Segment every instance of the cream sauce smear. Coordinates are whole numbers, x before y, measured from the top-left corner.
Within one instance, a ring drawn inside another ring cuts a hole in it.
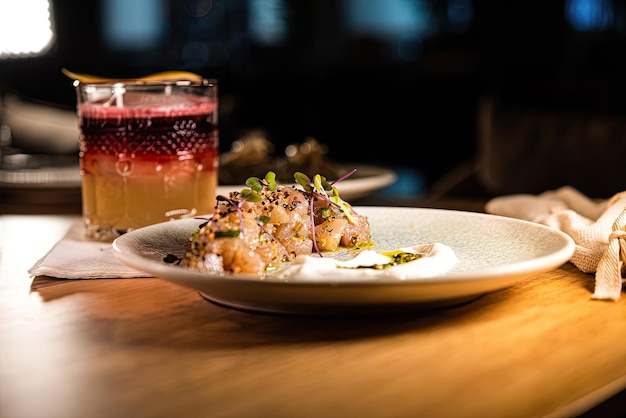
[[[371,268],[376,265],[382,266],[393,263],[392,258],[385,254],[395,252],[391,251],[383,253],[371,250],[362,250],[354,257],[348,260],[341,261],[328,257],[320,257],[316,255],[300,255],[286,268],[279,273],[275,277],[283,279],[309,280],[350,279],[392,279],[401,280],[425,278],[442,275],[449,271],[459,261],[452,248],[442,243],[431,243],[402,248],[395,251],[421,255],[417,259],[382,268]]]

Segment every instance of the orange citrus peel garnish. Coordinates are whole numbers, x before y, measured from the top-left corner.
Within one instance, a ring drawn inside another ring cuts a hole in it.
[[[67,76],[82,83],[106,83],[128,81],[170,81],[179,80],[200,81],[204,78],[194,73],[183,71],[166,71],[153,74],[138,78],[120,79],[108,78],[84,74],[74,73],[62,67],[62,72]]]

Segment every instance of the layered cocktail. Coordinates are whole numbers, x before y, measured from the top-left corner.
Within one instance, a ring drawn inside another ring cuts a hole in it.
[[[83,213],[87,236],[93,239],[109,241],[130,230],[167,220],[211,213],[215,205],[219,158],[217,83],[213,79],[199,82],[186,81],[113,83],[109,84],[77,84],[80,137],[80,159]]]

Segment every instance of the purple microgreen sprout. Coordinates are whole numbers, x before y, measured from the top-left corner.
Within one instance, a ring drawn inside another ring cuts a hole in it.
[[[326,180],[326,178],[318,174],[314,176],[313,183],[307,175],[300,172],[294,173],[294,178],[299,185],[310,195],[312,204],[314,198],[326,201],[331,207],[335,207],[343,212],[351,223],[355,223],[355,220],[352,216],[353,210],[350,205],[341,199],[338,189],[333,185],[347,178],[356,172],[356,168],[350,171],[350,172],[331,183]],[[325,218],[329,217],[329,213],[320,213]]]
[[[356,173],[357,170],[358,169],[354,168],[344,175],[335,180],[331,182],[331,185],[333,185],[344,180],[349,177]]]
[[[257,222],[257,223],[261,229],[270,239],[272,241],[279,245],[283,252],[287,260],[291,259],[291,256],[285,246],[269,232],[265,226],[266,223],[269,222],[270,218],[266,216],[260,216],[256,218]]]
[[[338,189],[333,185],[347,178],[355,173],[357,169],[353,169],[345,175],[336,180],[331,183],[323,176],[316,174],[312,181],[306,174],[299,172],[294,172],[294,179],[310,197],[310,213],[312,229],[312,239],[314,248],[317,254],[322,258],[322,254],[319,249],[315,235],[314,211],[313,208],[315,199],[320,199],[326,201],[330,207],[335,207],[342,211],[351,223],[356,222],[352,215],[352,207],[339,197]],[[324,218],[328,218],[331,212],[326,208],[320,210],[320,215]]]
[[[257,202],[261,200],[261,196],[255,191],[251,189],[244,189],[237,195],[241,198],[238,200],[234,200],[221,195],[216,196],[216,201],[226,201],[231,205],[236,208],[240,224],[240,235],[245,236],[244,224],[244,220],[242,210],[242,205],[247,201],[253,202]],[[235,236],[239,234],[234,235],[228,235],[231,236]]]

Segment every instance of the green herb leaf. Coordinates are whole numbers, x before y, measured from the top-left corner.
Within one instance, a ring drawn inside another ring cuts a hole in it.
[[[258,202],[262,200],[261,196],[257,191],[249,189],[243,189],[240,194],[243,201]]]
[[[299,184],[305,191],[310,192],[312,189],[311,185],[311,181],[307,175],[303,173],[299,172],[295,172],[294,174],[294,178],[297,184]]]
[[[226,237],[234,238],[239,236],[240,234],[240,230],[226,230],[224,231],[216,231],[215,234],[215,238]]]
[[[256,192],[261,192],[263,188],[263,183],[259,178],[255,177],[251,177],[246,180],[245,184],[253,190],[258,191]]]
[[[276,190],[277,186],[278,186],[276,182],[276,175],[274,172],[270,171],[266,174],[265,178],[267,186],[270,191],[272,191]]]

